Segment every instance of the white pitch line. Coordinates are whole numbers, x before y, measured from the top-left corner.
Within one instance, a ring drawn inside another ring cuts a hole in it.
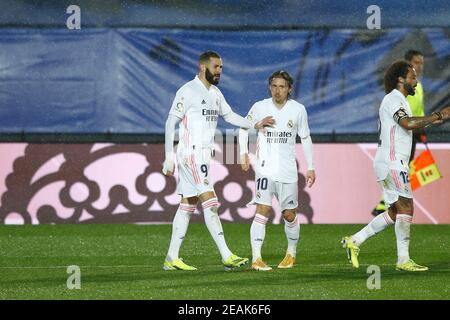
[[[450,150],[450,143],[428,143],[428,147],[429,149],[438,150]],[[375,143],[360,143],[358,144],[361,148],[366,149],[371,149],[376,150],[377,148],[377,144]],[[417,143],[416,150],[425,150],[426,146],[422,143]]]
[[[427,211],[429,210],[427,210],[423,207],[421,203],[416,200],[414,200],[414,204],[418,206],[424,213],[433,223],[434,224],[438,224],[438,221],[431,215],[432,214]]]
[[[448,143],[429,143],[428,146],[429,149],[444,150],[450,150],[450,144]],[[416,150],[425,150],[426,148],[425,144],[421,143],[418,143],[416,147]]]
[[[438,224],[438,222],[428,210],[416,199],[414,199],[414,204],[418,206],[421,211],[431,220],[433,224]],[[365,154],[373,161],[374,159],[370,153],[364,148],[359,144],[358,145],[358,146],[361,150]]]

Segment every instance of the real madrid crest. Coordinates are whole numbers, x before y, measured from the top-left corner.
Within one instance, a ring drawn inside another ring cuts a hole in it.
[[[293,128],[294,124],[293,120],[289,120],[287,124],[287,127],[291,129]]]

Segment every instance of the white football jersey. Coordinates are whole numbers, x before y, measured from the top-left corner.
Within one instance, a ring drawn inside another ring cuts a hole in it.
[[[219,115],[224,116],[232,111],[221,92],[217,87],[213,85],[208,89],[206,87],[197,76],[193,80],[189,81],[178,90],[169,113],[176,116],[182,120],[179,126],[179,140],[177,154],[184,156],[191,154],[200,149],[207,148],[212,148],[214,143],[214,137]]]
[[[273,128],[267,127],[265,131],[259,130],[256,145],[256,154],[257,158],[256,171],[262,175],[267,176],[276,182],[293,183],[298,180],[298,172],[295,152],[296,138],[297,134],[302,138],[307,138],[310,134],[307,118],[307,114],[305,106],[291,99],[290,98],[280,110],[273,102],[271,97],[254,103],[247,116],[248,120],[259,121],[268,116],[272,116],[275,121]]]
[[[399,160],[405,165],[408,166],[412,144],[412,130],[408,130],[401,127],[399,123],[402,118],[407,117],[411,117],[412,113],[408,102],[402,93],[396,89],[395,89],[383,98],[379,111],[379,139],[377,152],[374,161],[380,163],[385,163],[385,164]]]

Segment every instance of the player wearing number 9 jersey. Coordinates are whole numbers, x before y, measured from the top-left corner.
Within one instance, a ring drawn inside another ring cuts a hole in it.
[[[409,256],[409,248],[410,230],[413,214],[413,201],[409,177],[409,164],[412,142],[412,130],[424,128],[432,124],[439,124],[446,120],[450,117],[450,107],[445,108],[439,112],[433,112],[433,115],[413,117],[406,96],[415,94],[417,83],[416,73],[411,64],[405,61],[399,61],[392,64],[388,69],[384,77],[384,83],[386,95],[382,101],[379,111],[379,131],[380,135],[377,151],[373,165],[376,178],[381,187],[388,210],[377,216],[364,228],[350,237],[344,237],[341,241],[354,268],[359,268],[358,254],[360,245],[370,237],[380,232],[390,225],[395,224],[395,231],[397,243],[397,260],[396,269],[404,271],[427,271],[427,267],[416,264]]]
[[[177,151],[178,173],[178,184],[177,191],[182,197],[180,205],[173,220],[171,241],[166,259],[163,266],[164,270],[196,270],[196,268],[188,265],[179,257],[179,251],[183,240],[186,234],[190,218],[196,207],[199,200],[201,201],[206,225],[220,252],[223,264],[227,270],[247,263],[248,259],[239,257],[231,252],[226,244],[222,227],[218,214],[219,203],[209,174],[214,141],[215,132],[219,116],[223,116],[224,120],[236,126],[247,128],[261,128],[272,123],[272,119],[268,117],[257,123],[248,120],[234,113],[217,87],[223,67],[221,58],[216,52],[206,51],[199,57],[199,75],[184,85],[177,91],[166,123],[165,142],[165,160],[163,166],[163,173],[168,176],[174,175],[174,161],[173,146],[176,126],[179,122],[179,134],[180,138]]]

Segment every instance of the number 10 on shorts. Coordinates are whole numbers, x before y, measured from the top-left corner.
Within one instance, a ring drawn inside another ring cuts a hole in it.
[[[257,188],[257,190],[266,190],[268,185],[268,179],[266,178],[258,178],[256,182]]]

